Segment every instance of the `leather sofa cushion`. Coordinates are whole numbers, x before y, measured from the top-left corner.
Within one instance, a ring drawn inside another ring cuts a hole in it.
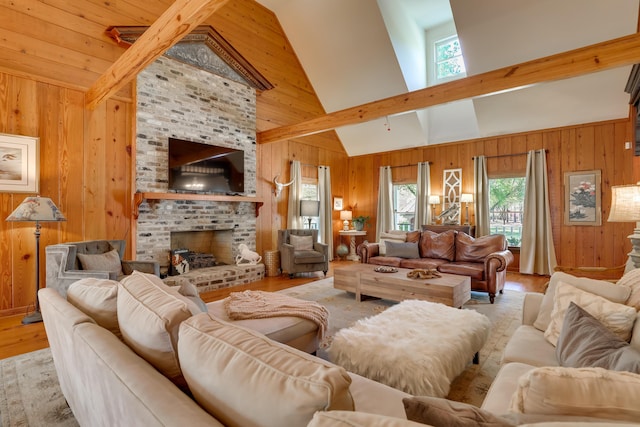
[[[369,258],[369,264],[380,265],[385,266],[400,267],[401,262],[405,259],[397,257],[381,256],[377,256]]]
[[[178,351],[183,372],[196,401],[213,416],[228,427],[277,426],[303,426],[308,424],[316,411],[339,410],[354,410],[353,399],[349,390],[351,379],[345,369],[269,339],[260,333],[222,321],[205,312],[186,320],[180,327]]]
[[[441,233],[438,233],[426,230],[421,233],[419,244],[420,254],[421,258],[436,258],[453,261],[455,257],[455,240],[457,232],[453,230],[449,230]]]
[[[494,252],[501,251],[506,249],[506,243],[505,236],[499,234],[483,236],[475,239],[464,233],[460,232],[456,234],[455,251],[455,261],[472,262],[484,262],[487,256]]]
[[[441,264],[438,268],[439,272],[445,273],[461,275],[468,276],[475,280],[485,280],[484,263],[458,262],[447,263]]]
[[[406,242],[415,243],[419,242],[421,237],[421,231],[418,230],[414,231],[407,232],[406,237]]]
[[[442,259],[422,258],[416,259],[402,259],[399,266],[402,268],[417,269],[415,268],[426,269],[436,269],[440,265],[447,263],[447,261]]]

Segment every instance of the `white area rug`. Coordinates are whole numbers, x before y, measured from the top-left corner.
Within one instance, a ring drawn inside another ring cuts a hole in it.
[[[491,323],[486,316],[470,309],[458,309],[431,302],[415,300],[406,300],[390,308],[378,315],[357,321],[352,327],[343,329],[337,332],[328,351],[330,360],[350,371],[414,395],[441,397],[447,396],[451,383],[465,368],[476,352],[481,349],[489,334]]]

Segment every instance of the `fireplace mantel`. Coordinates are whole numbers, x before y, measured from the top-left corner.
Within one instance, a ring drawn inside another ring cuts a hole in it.
[[[133,218],[137,219],[139,215],[139,205],[145,200],[198,200],[222,202],[248,202],[255,203],[256,218],[259,216],[259,210],[263,204],[263,202],[260,198],[249,196],[220,195],[210,194],[173,193],[158,192],[134,192]]]

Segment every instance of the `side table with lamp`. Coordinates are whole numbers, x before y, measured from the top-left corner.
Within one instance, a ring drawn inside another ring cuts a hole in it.
[[[49,197],[32,196],[25,199],[6,219],[6,221],[13,222],[35,222],[35,231],[34,231],[36,242],[35,250],[36,272],[36,284],[35,311],[27,315],[22,320],[22,324],[28,324],[42,322],[42,315],[40,311],[38,296],[38,292],[40,288],[39,271],[39,253],[40,231],[41,227],[40,222],[57,222],[66,221],[65,217]]]

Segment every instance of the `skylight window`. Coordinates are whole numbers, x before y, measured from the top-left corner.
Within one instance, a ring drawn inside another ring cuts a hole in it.
[[[449,79],[464,76],[466,72],[462,51],[457,35],[440,40],[435,43],[435,55],[436,79],[439,80]]]

